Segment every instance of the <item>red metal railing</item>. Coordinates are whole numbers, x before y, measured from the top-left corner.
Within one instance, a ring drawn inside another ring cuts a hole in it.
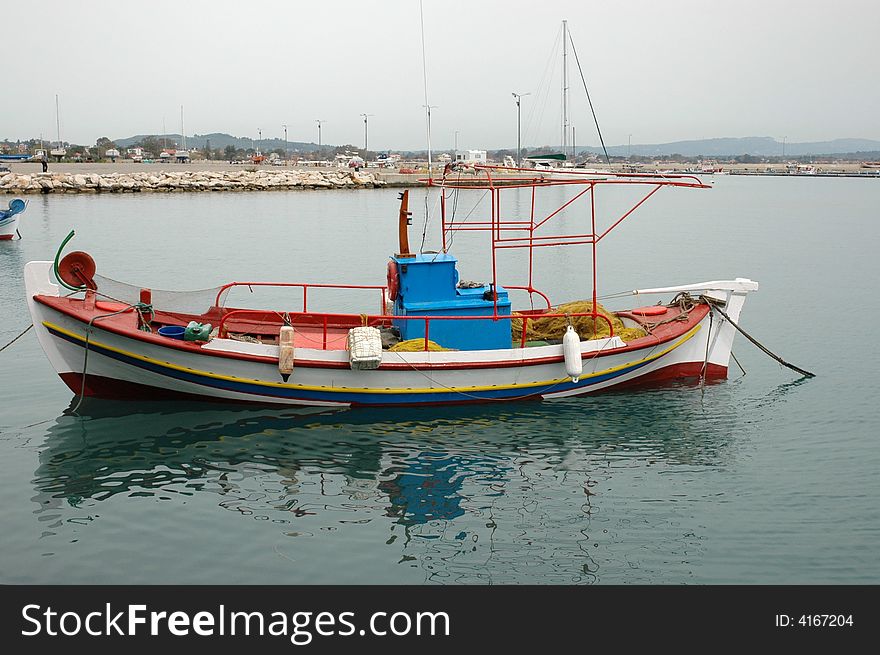
[[[509,290],[522,290],[527,292],[530,294],[534,293],[540,296],[545,302],[548,310],[552,308],[550,300],[548,296],[539,290],[531,286],[504,285],[504,289]]]
[[[252,282],[232,282],[221,286],[215,299],[215,306],[220,306],[221,298],[225,292],[234,287],[240,286],[255,287],[253,286],[270,287],[294,287],[303,289],[303,302],[302,313],[308,312],[307,301],[308,303],[308,289],[313,288],[350,289],[355,290],[379,290],[381,298],[380,303],[384,303],[385,295],[387,290],[386,286],[370,285],[328,284],[294,283]]]
[[[424,345],[422,350],[429,351],[430,322],[441,320],[522,320],[522,333],[519,346],[525,348],[528,321],[551,318],[568,318],[591,317],[594,321],[599,318],[609,325],[609,337],[614,336],[613,323],[605,315],[595,312],[569,313],[546,313],[542,311],[534,313],[519,313],[515,315],[483,316],[402,316],[332,313],[290,312],[276,312],[264,310],[245,310],[232,310],[223,315],[218,326],[218,338],[226,338],[228,334],[227,321],[232,317],[243,317],[248,315],[265,321],[267,315],[276,315],[283,324],[286,315],[292,323],[301,322],[316,324],[320,321],[322,328],[322,349],[327,350],[328,327],[348,327],[360,325],[387,325],[393,320],[425,321]],[[534,291],[545,298],[544,294]]]

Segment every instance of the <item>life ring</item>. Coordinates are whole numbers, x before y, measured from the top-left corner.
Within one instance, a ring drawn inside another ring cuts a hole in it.
[[[399,276],[397,264],[394,260],[388,261],[386,279],[389,299],[396,300],[399,290]]]

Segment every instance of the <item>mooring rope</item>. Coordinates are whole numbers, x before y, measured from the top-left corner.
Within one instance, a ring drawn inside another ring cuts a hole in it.
[[[14,343],[31,329],[33,328],[33,324],[30,324],[29,326],[9,342],[0,349],[0,353],[1,352]]]
[[[673,322],[683,322],[689,320],[689,313],[698,305],[687,292],[681,292],[675,296],[671,302],[665,306],[671,309],[676,306],[680,309],[679,313],[669,318],[654,322],[645,321],[641,326],[648,334],[652,334],[655,329],[662,325]]]
[[[737,365],[740,369],[744,377],[746,374],[746,372],[744,368],[739,361],[735,355],[735,354],[731,349],[731,356]]]
[[[125,308],[111,313],[95,316],[89,320],[85,333],[85,350],[80,392],[77,403],[69,412],[76,414],[82,403],[85,395],[87,370],[91,331],[95,321],[121,314],[135,308],[140,315],[142,303],[128,304]]]
[[[709,321],[709,328],[707,332],[707,337],[706,350],[700,376],[700,385],[703,389],[705,382],[709,356],[709,353],[711,349],[711,341],[713,321],[714,314],[711,311],[711,306],[710,304]]]
[[[700,298],[707,302],[712,310],[717,311],[738,331],[747,339],[766,354],[784,366],[801,374],[806,377],[811,378],[815,377],[815,374],[790,363],[772,352],[749,334],[728,316],[726,312],[718,306],[718,300],[701,295]]]

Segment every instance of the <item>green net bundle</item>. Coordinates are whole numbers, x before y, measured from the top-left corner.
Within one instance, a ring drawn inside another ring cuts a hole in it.
[[[595,320],[591,316],[531,318],[527,321],[526,341],[557,340],[562,338],[570,322],[581,339],[586,340],[609,337],[609,324],[601,319]],[[613,327],[614,334],[626,342],[645,336],[646,332],[639,328],[627,328],[617,316],[605,309],[601,304],[597,304],[597,312],[610,320]],[[548,313],[570,314],[589,313],[593,311],[592,302],[583,300],[567,303],[551,309]],[[514,341],[521,341],[523,320],[516,318],[519,314],[514,313],[512,320],[512,337]]]

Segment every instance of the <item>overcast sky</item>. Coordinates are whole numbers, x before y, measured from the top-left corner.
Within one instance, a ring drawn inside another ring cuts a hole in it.
[[[522,100],[524,146],[560,143],[561,51],[557,41],[562,19],[567,19],[607,145],[649,143],[727,136],[786,136],[789,142],[851,137],[880,138],[880,93],[877,40],[880,2],[847,0],[794,2],[742,0],[720,3],[706,1],[424,0],[424,18],[433,148],[451,148],[457,130],[459,148],[516,147],[516,108],[511,92],[533,93]],[[316,119],[323,119],[323,143],[363,145],[363,113],[368,113],[370,149],[423,149],[426,143],[419,0],[226,1],[2,0],[3,99],[0,108],[0,138],[55,137],[55,94],[59,94],[62,139],[92,145],[99,136],[118,138],[149,132],[180,132],[180,106],[184,104],[186,133],[226,132],[238,136],[283,137],[282,124],[288,124],[289,141],[317,141]],[[578,145],[599,145],[577,69],[570,57],[572,119]]]

